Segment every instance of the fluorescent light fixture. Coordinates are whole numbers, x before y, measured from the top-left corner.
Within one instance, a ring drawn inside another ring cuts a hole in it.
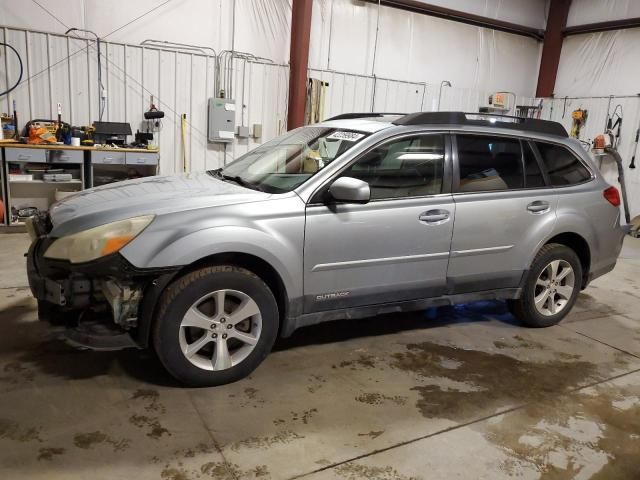
[[[438,160],[443,158],[443,154],[431,153],[405,153],[396,157],[400,160]]]

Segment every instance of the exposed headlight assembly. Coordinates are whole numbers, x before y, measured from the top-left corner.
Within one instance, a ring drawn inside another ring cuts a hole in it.
[[[72,263],[84,263],[117,252],[139,235],[154,219],[154,215],[147,215],[119,221],[103,225],[57,239],[52,244],[46,251],[44,256],[51,259],[66,260]]]

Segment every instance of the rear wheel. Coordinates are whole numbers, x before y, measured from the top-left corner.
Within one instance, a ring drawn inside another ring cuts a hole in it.
[[[520,298],[509,302],[510,311],[528,327],[546,327],[554,325],[561,321],[570,311],[574,304],[581,287],[582,275],[582,267],[578,256],[572,249],[560,244],[549,244],[544,246],[536,256],[531,267]]]
[[[160,361],[175,378],[188,385],[201,386],[220,385],[238,380],[250,374],[263,360],[272,348],[278,330],[278,312],[276,302],[270,289],[260,278],[247,270],[233,266],[215,266],[201,269],[188,274],[171,284],[163,295],[154,327],[154,345]]]

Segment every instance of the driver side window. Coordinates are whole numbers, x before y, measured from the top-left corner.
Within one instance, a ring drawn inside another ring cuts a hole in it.
[[[367,182],[370,187],[372,200],[379,199],[401,198],[434,195],[442,192],[445,148],[444,143],[444,136],[440,134],[425,134],[407,137],[403,137],[380,145],[367,152],[340,175],[344,177],[353,177]]]

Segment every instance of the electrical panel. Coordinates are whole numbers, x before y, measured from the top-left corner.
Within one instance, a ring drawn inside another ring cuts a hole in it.
[[[208,141],[215,143],[229,143],[233,141],[236,129],[235,122],[235,101],[231,99],[221,98],[210,98],[208,102]]]

